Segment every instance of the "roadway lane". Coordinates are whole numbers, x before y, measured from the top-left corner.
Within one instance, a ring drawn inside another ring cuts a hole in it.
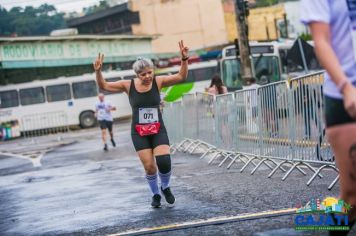
[[[164,205],[161,209],[150,209],[150,193],[144,177],[144,172],[131,143],[128,123],[120,123],[114,127],[118,145],[115,149],[110,147],[109,152],[103,152],[100,137],[100,132],[98,128],[70,133],[65,139],[76,140],[73,144],[57,148],[42,157],[40,167],[32,167],[30,160],[0,156],[0,231],[2,235],[77,234],[105,235],[122,233],[131,230],[136,230],[206,219],[290,208],[294,207],[299,203],[305,203],[314,197],[336,196],[338,191],[337,185],[331,192],[326,189],[335,176],[335,172],[324,172],[324,178],[315,180],[309,188],[305,184],[311,175],[305,177],[295,171],[285,182],[281,181],[282,173],[276,174],[270,179],[266,179],[269,170],[261,169],[251,176],[248,171],[240,173],[241,164],[233,166],[230,170],[207,164],[207,160],[200,160],[196,157],[180,153],[173,156],[174,174],[172,181],[172,189],[178,199],[175,208],[169,208]],[[280,235],[301,235],[293,230],[293,215],[265,218],[219,225],[215,225],[158,233],[157,235]],[[17,139],[18,144],[25,141]],[[314,235],[310,232],[302,235]]]

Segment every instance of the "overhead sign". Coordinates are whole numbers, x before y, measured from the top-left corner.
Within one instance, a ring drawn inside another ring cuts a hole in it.
[[[151,39],[147,38],[138,40],[132,39],[111,39],[95,40],[89,39],[53,41],[18,41],[0,42],[0,61],[2,65],[2,68],[27,68],[29,67],[77,65],[92,63],[93,58],[97,56],[99,52],[105,54],[105,61],[108,62],[122,61],[127,59],[134,58],[139,55],[146,55],[152,53],[151,46]]]

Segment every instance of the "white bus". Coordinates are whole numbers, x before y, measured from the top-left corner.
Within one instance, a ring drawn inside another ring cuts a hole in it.
[[[253,74],[256,78],[259,84],[262,76],[269,81],[267,82],[275,82],[280,80],[284,78],[282,74],[284,73],[280,54],[279,50],[287,50],[291,48],[293,44],[281,44],[277,42],[273,42],[259,43],[250,42],[250,46],[252,69]],[[236,58],[236,50],[235,45],[231,45],[224,48],[222,52],[221,66],[221,70],[222,78],[225,84],[230,91],[241,89],[243,84],[241,73],[240,62]]]
[[[175,85],[168,88],[163,88],[162,91],[165,95],[164,101],[171,102],[176,101],[181,99],[183,94],[187,93],[204,92],[206,88],[210,86],[211,79],[214,75],[219,73],[218,61],[214,60],[210,60],[212,61],[207,61],[194,63],[189,65],[189,70],[187,79],[183,82]],[[179,71],[180,66],[171,67],[162,69],[158,69],[155,71],[156,75],[169,74],[173,74]]]
[[[22,132],[26,131],[52,128],[56,126],[79,125],[83,128],[91,127],[95,125],[96,119],[94,115],[95,109],[95,104],[98,100],[97,95],[100,91],[95,80],[95,74],[83,74],[85,75],[70,77],[62,77],[55,79],[35,81],[26,83],[16,84],[12,84],[0,87],[0,123],[17,120],[20,124],[20,129]],[[163,92],[166,93],[165,100],[169,102],[179,100],[185,92],[189,92],[204,91],[205,87],[208,87],[212,76],[216,73],[218,68],[217,61],[211,61],[209,62],[203,62],[190,65],[188,78],[185,82],[167,88],[163,88]],[[113,112],[113,118],[119,118],[131,115],[131,110],[127,95],[123,93],[112,93],[103,91],[106,96],[105,100],[110,100],[117,110]],[[103,72],[103,77],[108,81],[115,81],[123,79],[131,79],[136,77],[133,70],[119,71]],[[176,73],[180,67],[170,67],[172,68],[156,69],[157,74],[163,74]]]
[[[97,95],[99,91],[95,79],[95,74],[83,74],[85,75],[70,77],[62,77],[55,79],[36,81],[26,83],[5,85],[0,88],[0,122],[6,122],[10,120],[18,120],[20,123],[21,131],[26,131],[38,129],[50,128],[55,125],[79,125],[84,128],[90,127],[94,125],[96,121],[94,116],[95,104],[98,100]],[[110,100],[118,109],[112,113],[115,118],[127,116],[131,114],[131,109],[126,94],[120,93],[109,93],[105,92],[107,100]],[[109,81],[114,81],[122,79],[131,79],[136,76],[132,70],[126,71],[115,71],[103,73],[104,78]],[[60,117],[64,114],[65,117]]]
[[[306,73],[303,67],[295,63],[287,58],[287,54],[295,42],[250,42],[250,47],[252,70],[253,76],[257,79],[257,83],[262,84],[275,82],[286,79],[289,77],[294,77]],[[243,83],[241,75],[240,61],[236,59],[236,51],[235,44],[224,48],[222,52],[221,64],[220,67],[222,78],[229,91],[241,89]],[[316,58],[307,58],[311,60],[310,65],[311,65],[310,70],[321,70]],[[313,46],[313,42],[308,42],[309,45]]]

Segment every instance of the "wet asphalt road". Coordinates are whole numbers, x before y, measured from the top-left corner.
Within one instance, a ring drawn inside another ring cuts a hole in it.
[[[199,160],[198,156],[177,153],[173,157],[173,168],[172,189],[177,199],[175,207],[169,208],[165,205],[160,209],[150,209],[150,193],[144,177],[144,171],[135,153],[130,139],[129,122],[115,124],[115,135],[118,145],[115,149],[110,147],[109,152],[103,152],[98,128],[73,132],[62,137],[61,142],[68,141],[68,145],[57,147],[43,156],[40,161],[41,166],[35,168],[30,159],[0,155],[0,235],[100,235],[115,234],[127,231],[224,216],[234,216],[245,213],[255,213],[296,207],[299,203],[304,204],[312,198],[323,198],[327,196],[337,196],[338,186],[330,191],[326,188],[337,175],[332,171],[323,172],[324,178],[315,180],[309,188],[305,184],[311,175],[305,176],[296,171],[285,181],[281,181],[282,173],[278,173],[270,179],[266,178],[270,170],[262,168],[250,176],[251,167],[240,174],[241,164],[236,164],[229,171],[225,168],[207,164],[208,159]],[[283,235],[327,235],[327,232],[294,232],[293,215],[251,220],[158,233],[153,235],[254,235],[258,236]],[[33,145],[24,140],[17,140],[0,144],[0,149],[4,150],[21,146],[23,150],[34,145],[51,145],[58,141],[48,142],[52,137],[41,137]]]

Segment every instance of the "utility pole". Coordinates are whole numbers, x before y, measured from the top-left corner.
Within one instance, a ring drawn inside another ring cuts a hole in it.
[[[249,14],[248,1],[249,0],[235,0],[235,4],[236,22],[237,26],[239,51],[241,67],[241,74],[243,81],[247,82],[246,81],[253,77],[252,72],[250,55],[248,35],[248,31],[247,18]]]

